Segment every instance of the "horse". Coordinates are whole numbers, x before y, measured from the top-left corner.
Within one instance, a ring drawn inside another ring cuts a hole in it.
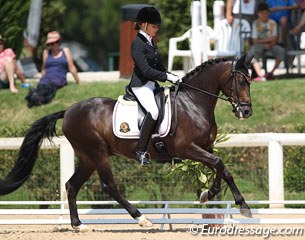
[[[217,134],[217,127],[214,114],[217,100],[221,98],[231,103],[235,116],[241,120],[252,116],[252,106],[250,94],[250,76],[247,66],[251,60],[249,56],[245,55],[238,59],[215,59],[206,61],[185,75],[180,83],[175,86],[177,90],[170,93],[173,112],[171,133],[164,137],[164,143],[171,158],[188,159],[200,162],[215,171],[215,178],[212,186],[201,194],[200,199],[202,203],[212,199],[220,190],[222,178],[230,188],[236,204],[240,206],[241,214],[252,218],[251,210],[236,185],[232,176],[219,156],[213,155],[212,146]],[[80,161],[72,177],[66,183],[66,188],[72,228],[81,231],[87,231],[88,227],[80,221],[77,209],[76,198],[81,186],[89,179],[93,172],[97,170],[102,189],[127,210],[131,217],[137,220],[140,227],[152,227],[152,222],[147,218],[135,207],[121,195],[114,180],[108,156],[123,156],[131,159],[135,157],[136,139],[124,139],[116,137],[113,132],[112,123],[112,116],[116,100],[108,98],[97,97],[77,102],[67,109],[45,116],[33,123],[26,133],[14,166],[5,178],[0,181],[0,195],[8,194],[19,188],[28,178],[34,166],[41,143],[45,138],[50,140],[56,135],[55,128],[58,119],[63,119],[62,129],[65,136],[71,144]],[[154,148],[149,149],[152,159],[156,159],[158,154]]]

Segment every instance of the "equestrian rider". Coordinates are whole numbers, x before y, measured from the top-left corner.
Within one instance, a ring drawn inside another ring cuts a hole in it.
[[[134,69],[129,86],[136,97],[147,113],[140,131],[140,136],[136,151],[136,160],[140,162],[143,165],[151,164],[147,150],[150,139],[155,129],[158,117],[158,110],[154,96],[154,90],[159,87],[157,80],[164,82],[168,80],[174,83],[181,81],[180,77],[171,73],[167,72],[161,61],[160,56],[158,53],[157,48],[152,39],[157,33],[159,29],[159,25],[161,24],[161,16],[157,9],[153,7],[143,7],[138,13],[135,23],[134,29],[139,31],[131,46],[131,53],[134,63]]]

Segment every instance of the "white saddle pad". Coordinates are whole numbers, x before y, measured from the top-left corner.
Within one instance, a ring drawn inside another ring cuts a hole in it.
[[[122,95],[119,96],[114,108],[113,115],[113,131],[115,135],[120,138],[131,139],[135,139],[139,138],[140,132],[138,125],[138,106],[137,102],[124,100]],[[165,137],[168,133],[170,129],[171,121],[171,115],[170,96],[169,94],[170,90],[166,87],[164,92],[167,97],[165,108],[164,118],[158,130],[158,136]],[[152,136],[155,137],[156,133]]]

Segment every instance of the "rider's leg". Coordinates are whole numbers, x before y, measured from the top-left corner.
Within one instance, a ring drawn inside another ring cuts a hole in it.
[[[132,88],[132,90],[135,95],[147,112],[140,132],[140,137],[136,151],[136,160],[140,162],[143,166],[151,163],[147,150],[151,136],[154,132],[158,117],[158,109],[154,97],[153,89],[154,89],[154,82],[148,82],[147,84],[141,87],[136,88]]]

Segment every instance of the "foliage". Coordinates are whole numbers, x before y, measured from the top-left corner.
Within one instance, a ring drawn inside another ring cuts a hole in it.
[[[296,192],[296,193],[304,191],[304,186],[305,182],[304,178],[305,172],[305,163],[304,159],[305,153],[305,147],[285,147],[285,151],[284,172],[284,176],[286,180],[284,183],[285,183],[285,188],[289,190],[288,191],[292,192]]]
[[[175,1],[167,0],[151,0],[144,2],[140,0],[119,0],[111,1],[107,0],[85,1],[59,0],[63,2],[67,10],[63,13],[57,12],[61,14],[60,19],[65,19],[58,29],[62,30],[65,40],[73,40],[81,43],[87,47],[90,57],[94,59],[105,68],[107,64],[107,57],[110,52],[119,52],[121,7],[127,4],[141,4],[145,3],[150,4],[158,8],[161,12],[163,22],[158,43],[161,54],[162,53],[165,64],[167,58],[168,42],[170,37],[178,36],[191,27],[190,8],[191,0],[179,0]],[[212,9],[213,1],[207,1],[208,15],[209,23],[211,26],[212,14]],[[49,8],[44,8],[47,13]]]
[[[182,163],[176,164],[171,170],[167,176],[172,177],[180,182],[186,188],[192,188],[196,193],[198,199],[201,193],[206,190],[210,188],[212,184],[215,179],[215,172],[200,162],[196,162],[191,160],[183,160]],[[213,147],[213,151],[215,152],[215,147],[216,143],[226,142],[229,138],[226,134],[218,134]],[[227,185],[223,185],[226,187],[222,187],[222,192],[224,195],[227,189]]]
[[[120,15],[120,1],[99,0],[95,1],[83,1],[65,0],[65,4],[68,10],[65,14],[66,20],[64,24],[65,31],[64,35],[66,40],[72,40],[80,42],[88,48],[89,55],[100,63],[105,66],[107,62],[107,54],[111,52],[119,52],[119,43]]]
[[[30,6],[30,0],[18,0],[12,1],[0,0],[0,34],[6,38],[6,47],[12,48],[16,54],[18,59],[19,55],[20,56],[23,46],[24,39],[23,35],[23,31],[25,30],[27,22],[28,13]]]

